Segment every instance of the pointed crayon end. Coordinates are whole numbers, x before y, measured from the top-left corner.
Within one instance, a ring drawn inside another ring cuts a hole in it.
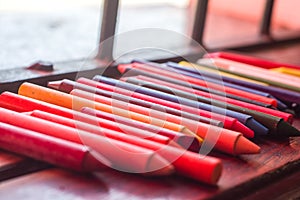
[[[278,123],[277,128],[277,130],[275,134],[273,135],[280,136],[284,136],[289,137],[296,136],[300,136],[300,131],[288,123],[283,120],[282,120]]]
[[[235,131],[240,132],[244,135],[243,136],[247,137],[248,138],[254,138],[254,131],[249,128],[240,122],[238,121],[236,121],[233,125],[233,127],[232,127]]]
[[[126,69],[131,66],[129,65],[131,64],[119,64],[117,68],[118,70],[121,74],[125,73]]]
[[[47,86],[51,88],[56,89],[58,90],[62,82],[63,81],[52,81],[48,82]]]
[[[260,147],[254,143],[242,136],[239,136],[236,142],[235,149],[235,153],[236,155],[243,154],[255,154],[260,153]]]

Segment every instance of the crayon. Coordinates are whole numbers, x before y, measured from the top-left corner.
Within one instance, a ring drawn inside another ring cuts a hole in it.
[[[95,171],[99,171],[111,166],[111,163],[104,157],[98,154],[97,158],[93,155],[91,149],[83,145],[64,140],[46,135],[26,129],[11,125],[0,122],[0,147],[3,149],[32,158],[38,160],[42,161],[58,166],[76,171],[87,172]]]
[[[217,74],[221,73],[218,69],[214,68],[211,67],[204,64],[199,65],[199,64],[190,63],[183,61],[182,60],[179,64],[175,63],[168,62],[168,64],[178,68],[180,66],[182,67],[181,68],[193,73],[199,74],[199,70],[210,70],[210,74],[206,74],[206,76],[212,76],[213,73],[218,75],[224,82],[235,84],[248,88],[248,91],[256,94],[274,99],[275,97],[270,94],[268,90],[261,90],[261,88],[267,88],[271,87],[267,85],[258,84],[251,82],[238,79],[230,77],[222,76],[221,77]],[[277,98],[276,97],[277,103],[277,107],[282,110],[283,110],[287,109],[287,106]],[[254,90],[249,91],[252,87]],[[255,102],[255,101],[253,103],[257,104]],[[182,82],[181,85],[183,85]]]
[[[187,87],[181,86],[163,81],[142,76],[138,76],[133,78],[133,77],[127,78],[133,80],[138,80],[147,81],[147,83],[139,82],[142,84],[147,84],[147,87],[154,89],[161,90],[157,88],[153,88],[149,83],[153,83],[160,87],[164,86],[180,90],[181,91],[187,92],[189,93],[184,93],[185,96],[190,96],[190,94],[195,94],[195,95],[204,97],[208,98],[212,98],[220,101],[224,101],[225,103],[229,103],[246,108],[254,110],[282,118],[286,121],[290,123],[292,123],[293,118],[292,114],[283,112],[276,110],[263,107],[252,104],[247,103],[233,100],[225,97],[220,97],[216,96],[196,90]],[[216,104],[212,102],[213,105],[217,105]],[[193,95],[191,98],[195,98]]]
[[[273,71],[286,74],[298,77],[300,77],[300,67],[299,65],[299,69],[291,69],[286,67],[282,67],[270,69],[272,71]]]
[[[81,130],[98,135],[106,136],[106,137],[122,141],[139,146],[141,144],[148,145],[146,144],[151,144],[152,140],[150,143],[146,139],[134,136],[133,134],[128,134],[126,133],[128,128],[127,129],[124,125],[120,128],[125,131],[124,132],[120,132],[105,128],[100,124],[96,123],[101,119],[91,121],[88,122],[83,120],[81,121],[63,117],[53,114],[37,110],[31,111],[33,112],[28,113],[29,115],[35,117],[60,124]],[[168,140],[168,143],[165,143],[165,145],[170,145],[175,147],[182,148],[182,146],[181,146],[172,140]],[[136,131],[141,131],[139,130],[135,128]],[[194,150],[198,150],[200,149],[196,149]],[[133,128],[135,127],[130,127]]]
[[[264,113],[243,107],[230,104],[215,100],[210,100],[212,103],[212,105],[217,106],[221,108],[224,106],[224,108],[238,112],[250,115],[259,122],[265,126],[269,129],[271,134],[281,135],[279,134],[281,134],[285,136],[296,136],[300,135],[300,132],[289,124],[282,119],[284,118],[274,116]],[[167,94],[166,92],[170,91],[170,90],[175,93],[177,95],[186,99],[190,99],[196,103],[195,106],[200,103],[196,100],[205,101],[203,97],[195,95],[191,95],[190,93],[184,92],[181,91],[173,88],[171,89],[158,85],[151,84],[146,82],[142,83],[141,81],[137,82],[131,81],[131,78],[128,78],[127,81],[134,84],[140,84],[144,86],[145,87],[158,90],[163,90],[164,93]],[[283,126],[285,131],[284,132],[278,130],[282,130]],[[207,99],[205,103],[209,103],[209,99]],[[164,96],[167,98],[171,98],[166,95]],[[183,102],[186,100],[182,99],[180,100]],[[285,132],[288,130],[289,130],[289,132]],[[149,91],[147,92],[151,92],[153,91]],[[188,103],[187,100],[186,103]],[[146,91],[148,90],[143,90]]]
[[[157,111],[161,111],[174,115],[181,116],[185,118],[190,119],[209,124],[221,127],[224,126],[222,122],[205,117],[200,116],[191,114],[186,112],[179,111],[175,109],[170,108],[161,106],[153,103],[134,98],[132,98],[128,96],[116,93],[115,93],[86,85],[66,79],[58,81],[53,81],[48,83],[48,87],[56,89],[65,92],[70,93],[73,89],[77,89],[106,97],[112,98],[118,100],[129,103],[134,104],[145,107],[150,108]]]
[[[226,82],[221,82],[218,80],[216,81],[207,77],[204,78],[206,80],[200,80],[199,78],[203,78],[203,77],[195,75],[190,73],[187,75],[176,73],[173,71],[167,69],[166,66],[164,69],[162,66],[154,65],[149,66],[144,64],[134,63],[130,64],[126,64],[118,65],[118,70],[123,74],[127,71],[128,74],[130,74],[130,70],[133,69],[140,69],[138,70],[149,72],[163,76],[169,77],[177,79],[179,77],[185,81],[188,82],[198,85],[218,90],[231,94],[237,95],[249,98],[250,99],[264,103],[273,105],[276,108],[277,104],[276,100],[262,96],[247,92],[241,90],[226,86]]]
[[[128,126],[123,126],[117,122],[113,123],[109,121],[105,121],[104,119],[97,119],[79,112],[52,104],[34,99],[20,95],[8,92],[5,92],[0,95],[0,107],[6,108],[12,110],[19,112],[29,112],[35,110],[39,110],[47,112],[72,119],[80,120],[86,122],[94,124],[99,124],[104,127],[109,128],[116,131],[123,132],[124,130],[119,128],[122,127],[126,128]],[[148,131],[152,132],[151,134],[146,132],[142,130],[137,131],[129,126],[125,133],[131,133],[136,136],[148,139],[159,143],[166,144],[168,143],[168,138],[172,139],[168,130],[160,127],[155,128],[151,129],[156,131],[151,131],[150,127],[157,127],[149,124],[145,124],[143,128],[145,131],[145,127],[149,127]],[[24,106],[22,110],[20,109],[23,104]],[[158,134],[152,134],[156,132]],[[132,123],[137,122],[136,120]]]
[[[211,163],[203,161],[199,163],[211,165],[216,165],[214,170],[219,171],[220,166],[217,160],[204,158],[199,157],[197,154],[184,151],[180,150],[178,152],[176,148],[172,148],[148,141],[140,142],[142,141],[136,141],[136,145],[149,149],[156,151],[160,155],[171,163],[173,163],[176,171],[186,176],[194,178],[196,173],[197,178],[198,170],[202,170],[200,168],[196,168],[199,158],[200,160],[205,159],[210,160]],[[32,114],[35,116],[49,119],[60,123],[67,124],[70,126],[74,126],[75,124],[69,120],[65,121],[66,123],[62,122],[65,120],[60,120],[64,117],[54,116],[52,114],[48,115],[47,113],[36,111],[35,110]],[[208,175],[207,177],[199,179],[210,184],[214,184],[217,182],[220,172],[216,172],[210,171],[209,166],[208,170]],[[203,171],[200,176],[204,176]],[[191,163],[194,163],[192,167]]]
[[[205,110],[201,110],[196,108],[183,105],[174,102],[168,101],[139,93],[134,92],[120,88],[100,82],[97,82],[89,79],[83,78],[79,78],[77,81],[81,83],[105,90],[130,96],[130,97],[139,99],[154,103],[160,105],[162,105],[182,111],[195,114],[195,115],[199,115],[218,120],[223,122],[224,124],[224,128],[225,128],[236,131],[241,132],[247,137],[254,137],[254,132],[243,124],[238,121],[237,119],[215,113],[209,112]]]
[[[18,94],[36,99],[61,106],[78,111],[83,107],[89,107],[104,111],[105,112],[112,113],[133,119],[139,121],[146,123],[152,124],[172,130],[184,133],[190,135],[195,134],[185,127],[178,124],[173,123],[157,119],[150,116],[144,115],[126,110],[114,107],[104,104],[88,100],[55,90],[47,88],[37,85],[31,83],[25,82],[19,88]]]
[[[142,130],[146,130],[155,133],[168,137],[173,140],[184,148],[188,149],[192,151],[199,151],[200,147],[199,139],[198,139],[193,135],[189,135],[178,132],[163,128],[143,123],[138,121],[134,121],[122,116],[115,115],[97,110],[87,107],[83,107],[81,110],[82,113],[87,114],[91,116],[93,116],[93,118],[88,118],[89,123],[96,124],[100,117],[100,120],[104,119],[109,120],[113,122],[117,122],[124,125],[133,126]],[[80,120],[85,121],[88,119],[85,115],[80,115]]]
[[[241,113],[226,109],[195,101],[162,92],[143,87],[120,81],[111,78],[100,76],[96,76],[92,79],[99,82],[103,82],[109,84],[114,85],[121,88],[125,88],[128,90],[134,91],[139,93],[146,94],[152,96],[172,102],[179,103],[188,106],[196,108],[198,108],[217,113],[224,115],[226,115],[237,119],[248,127],[252,129],[256,134],[266,135],[268,133],[268,129],[266,128],[262,125],[257,122],[252,116]]]
[[[227,73],[225,77],[225,72],[221,72],[216,69],[207,68],[183,61],[182,61],[178,64],[179,63],[170,62],[164,63],[164,66],[174,68],[180,70],[185,71],[196,74],[222,81],[222,83],[226,82],[230,83],[232,82],[227,81],[227,78],[230,74],[230,78],[235,80],[237,79],[246,81],[246,79],[241,77],[237,76]],[[199,86],[198,85],[199,91],[201,87],[201,91],[207,92],[222,96],[250,103],[264,106],[260,102],[239,96],[226,93],[216,90],[209,88]],[[273,98],[270,94],[263,92],[255,90],[251,90],[244,88],[242,90],[251,92],[252,93],[271,98]],[[149,75],[148,72],[146,75],[142,74],[139,75],[142,75],[147,76],[158,79],[162,79],[165,81],[171,82],[175,80],[165,77],[163,77],[159,78],[153,74]],[[152,62],[138,60],[137,62],[149,65],[155,65],[159,66],[160,64]],[[257,81],[252,81],[254,80],[247,79],[247,81],[251,80],[250,81],[258,84]],[[266,85],[268,84],[260,83],[258,83],[262,85],[262,84]],[[132,72],[129,73],[132,74]],[[235,78],[232,77],[235,76]],[[193,69],[196,68],[198,69]]]
[[[298,92],[300,91],[299,84],[300,84],[300,80],[296,77],[291,76],[289,75],[281,74],[257,67],[250,65],[220,58],[214,58],[213,60],[209,59],[211,60],[203,59],[199,60],[199,63],[205,63],[212,64],[217,65],[219,70],[222,71],[228,72],[243,77],[251,78],[251,79],[260,81],[268,84],[271,85],[279,87]]]
[[[267,92],[279,99],[282,100],[289,102],[291,102],[300,103],[300,93],[299,93],[281,88],[277,87],[269,86],[265,86],[242,81],[234,82],[234,81],[231,83],[236,83],[243,86],[250,88],[257,89],[255,90]],[[195,89],[201,90],[198,85],[193,84],[182,81],[177,80],[168,78],[169,79],[164,78],[169,82],[170,82],[181,85],[194,88]],[[192,64],[184,62],[180,62],[181,65],[187,66],[192,65],[197,68],[200,65],[194,64]],[[284,109],[285,105],[280,106]],[[234,79],[230,79],[231,82]],[[271,97],[272,99],[272,95],[267,97]],[[229,81],[229,79],[225,79],[228,81]],[[202,63],[201,66],[204,66]]]
[[[159,156],[155,158],[156,153],[147,149],[131,144],[98,135],[94,135],[84,131],[79,131],[75,129],[51,122],[33,117],[20,113],[2,108],[0,108],[1,115],[6,117],[0,119],[2,122],[17,126],[34,131],[75,143],[86,145],[96,152],[110,161],[114,167],[116,167],[120,170],[125,170],[128,172],[135,172],[144,173],[149,172],[150,168],[156,171],[152,172],[162,175],[173,173],[173,166],[171,165],[165,160]]]
[[[209,144],[213,144],[216,149],[223,152],[236,155],[237,153],[242,154],[243,152],[248,153],[258,153],[256,148],[252,151],[247,148],[247,150],[243,150],[242,146],[240,146],[237,137],[240,137],[240,133],[212,126],[194,121],[183,119],[177,116],[162,116],[158,113],[154,114],[152,110],[153,115],[158,118],[168,120],[172,122],[185,125],[188,128],[204,139]],[[83,98],[89,99],[93,99],[97,102],[103,102],[104,98],[91,93],[85,92],[76,89],[71,92],[71,94],[76,95],[76,94]],[[147,112],[145,113],[151,112],[151,110],[140,109],[137,105],[124,104],[131,110],[132,109],[139,113]],[[122,107],[122,102],[117,103],[112,103]],[[211,134],[215,134],[219,137],[212,137]],[[252,146],[250,140],[248,146]],[[109,98],[107,103],[111,103],[110,102]],[[234,142],[230,142],[231,139]]]
[[[300,66],[288,64],[286,63],[281,63],[255,57],[247,55],[237,54],[239,53],[227,52],[213,52],[215,53],[210,53],[205,55],[205,57],[212,58],[223,58],[239,62],[251,65],[257,66],[268,69],[276,68],[281,67],[285,67],[293,69],[299,69],[300,67]]]
[[[151,142],[148,142],[149,140],[131,135],[105,128],[99,124],[86,123],[81,121],[76,120],[63,117],[53,114],[37,110],[35,110],[31,112],[30,111],[29,115],[37,118],[42,119],[59,124],[63,125],[80,130],[81,130],[98,135],[121,141],[139,146],[141,145],[146,146],[147,144],[151,145]],[[173,147],[183,148],[171,140],[168,140],[168,143],[164,144],[166,145],[175,146]]]

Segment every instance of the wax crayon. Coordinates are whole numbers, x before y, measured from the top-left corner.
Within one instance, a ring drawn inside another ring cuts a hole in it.
[[[268,84],[271,85],[279,87],[298,92],[300,91],[299,84],[300,84],[300,80],[296,77],[291,76],[289,75],[281,74],[257,67],[250,65],[220,58],[215,58],[211,60],[205,59],[203,59],[199,60],[199,63],[205,63],[212,64],[217,65],[220,71],[224,71],[227,72],[244,77],[251,78],[251,79],[260,81]]]
[[[195,167],[189,166],[185,163],[189,161],[189,165],[192,159],[195,163],[193,164],[197,164],[199,159],[208,159],[206,158],[201,158],[194,153],[190,153],[185,151],[179,150],[178,152],[176,148],[169,148],[166,146],[159,145],[159,144],[147,141],[141,142],[142,141],[137,141],[136,145],[150,149],[155,151],[164,158],[168,160],[169,162],[174,164],[175,170],[177,170],[177,172],[183,173],[184,176],[189,176],[193,178],[195,177],[195,173],[198,177],[196,170],[197,171],[202,169],[192,169]],[[63,117],[48,115],[47,113],[37,112],[39,111],[35,111],[32,113],[34,116],[46,118],[60,123],[67,124],[70,126],[74,126],[75,124],[69,120],[62,120]],[[199,179],[211,184],[215,184],[217,181],[220,172],[215,172],[208,171],[209,175],[204,178]],[[203,163],[207,163],[208,165],[220,165],[216,163],[217,161],[209,159],[209,160],[214,163],[202,162]],[[203,171],[200,176],[204,176]],[[216,169],[217,166],[214,168],[218,171],[221,169]],[[189,171],[194,170],[194,173]]]
[[[5,92],[0,95],[0,107],[6,108],[12,110],[19,112],[27,112],[35,110],[40,110],[61,116],[94,124],[99,124],[104,127],[121,132],[125,130],[119,128],[122,127],[127,128],[127,126],[123,126],[117,122],[114,123],[100,119],[93,118],[90,116],[76,111],[38,100],[8,92]],[[144,127],[149,127],[148,131],[152,132],[151,134],[146,132],[142,130],[137,131],[129,126],[125,133],[131,133],[136,136],[148,139],[160,143],[165,144],[169,143],[167,138],[173,139],[167,129],[155,126],[148,124],[144,124],[147,125],[139,129],[147,129]],[[24,106],[22,110],[20,109],[23,104]],[[132,121],[133,123],[138,121]],[[158,135],[152,133],[154,133],[160,134]],[[155,129],[152,127],[157,127]],[[164,135],[165,137],[160,137]]]
[[[213,146],[220,151],[231,154],[235,154],[238,152],[252,153],[252,152],[248,147],[245,152],[240,145],[240,147],[235,147],[235,143],[237,146],[239,142],[236,142],[236,137],[241,135],[240,133],[231,131],[229,130],[216,127],[194,121],[183,119],[177,116],[166,115],[164,116],[159,113],[154,113],[153,111],[149,110],[142,109],[135,105],[126,104],[124,102],[120,102],[116,103],[111,103],[115,106],[121,106],[122,108],[122,103],[124,103],[123,107],[124,106],[128,106],[129,109],[137,112],[142,113],[146,112],[146,114],[150,112],[157,118],[162,119],[168,120],[171,122],[182,124],[194,132],[201,137],[205,139],[205,142],[215,145]],[[110,99],[108,99],[108,102],[104,102],[104,97],[103,97],[86,92],[75,89],[70,93],[74,95],[78,95],[83,98],[89,99],[93,99],[97,102],[110,103]],[[254,148],[253,153],[258,153],[257,152],[257,148]],[[217,137],[210,136],[216,133]],[[232,143],[228,142],[232,139]],[[234,150],[238,148],[241,150]],[[252,144],[247,145],[251,146]],[[247,143],[251,143],[250,141]],[[116,100],[113,101],[116,102]]]
[[[188,134],[194,134],[190,130],[185,127],[178,124],[173,123],[157,119],[150,116],[144,115],[126,110],[95,102],[81,98],[73,96],[72,95],[55,90],[37,85],[31,83],[25,82],[19,88],[18,93],[21,95],[33,98],[44,101],[71,109],[79,111],[83,107],[89,107],[106,112],[112,113],[130,118],[134,120],[141,121],[145,123],[150,123],[162,127],[172,130],[182,132]]]
[[[147,84],[147,87],[154,89],[161,90],[159,91],[165,90],[160,87],[164,86],[176,89],[182,91],[189,92],[187,93],[183,93],[184,96],[191,96],[190,99],[191,98],[196,98],[191,94],[208,98],[212,98],[220,101],[224,101],[225,103],[229,103],[246,108],[254,110],[282,118],[286,121],[290,123],[292,123],[293,118],[292,114],[283,112],[276,110],[263,107],[243,102],[237,101],[224,97],[220,97],[210,94],[195,90],[187,87],[181,86],[163,81],[146,77],[140,76],[136,76],[138,77],[133,77],[127,78],[131,80],[136,80],[147,81],[145,82],[140,82],[140,84]],[[156,84],[153,86],[157,86],[160,88],[153,88],[151,84],[148,83],[152,83]],[[176,91],[172,91],[174,92],[178,95],[179,95]],[[216,104],[212,102],[213,105],[217,105]],[[167,91],[170,89],[166,90]]]
[[[138,121],[134,121],[122,116],[115,115],[90,108],[84,106],[81,110],[82,113],[87,114],[91,116],[93,116],[93,118],[88,118],[84,115],[78,115],[79,120],[86,121],[93,124],[98,122],[96,121],[104,119],[108,120],[122,124],[135,127],[141,129],[141,130],[145,130],[162,135],[168,137],[173,140],[179,144],[183,147],[192,151],[199,151],[200,147],[199,139],[194,135],[189,135],[163,128],[143,123]]]
[[[261,91],[267,92],[279,99],[284,101],[291,102],[300,103],[300,93],[295,92],[281,88],[277,87],[269,86],[265,86],[249,83],[250,82],[239,81],[238,84],[239,84],[246,87],[255,89]],[[186,82],[164,77],[160,77],[169,82],[171,82],[180,85],[189,87],[200,90],[203,89],[197,85]],[[147,74],[144,74],[144,75],[159,79],[159,77]],[[179,63],[186,66],[190,65],[192,64],[184,62]],[[286,109],[286,105],[281,105],[282,109]],[[137,72],[133,74],[141,74],[142,70]],[[131,69],[130,72],[133,73],[133,71],[138,71],[135,69]],[[195,67],[199,66],[197,64],[193,64],[194,68]],[[271,98],[273,97],[271,96],[267,96]],[[203,65],[201,64],[201,66],[205,66]]]
[[[132,98],[140,99],[145,101],[154,103],[158,105],[161,105],[172,108],[189,113],[196,114],[194,115],[206,116],[204,117],[215,119],[224,123],[224,128],[241,132],[247,137],[254,137],[254,132],[234,118],[233,118],[215,113],[209,112],[205,110],[196,109],[196,108],[178,104],[178,103],[168,101],[139,93],[134,92],[127,90],[103,83],[84,78],[80,78],[76,81],[83,84],[84,84],[104,90],[111,91],[115,93],[118,93],[129,96]]]
[[[226,86],[227,83],[218,80],[216,81],[207,77],[204,78],[206,80],[201,80],[199,79],[203,79],[203,77],[193,74],[189,73],[188,75],[180,74],[162,67],[162,66],[157,67],[159,66],[154,67],[154,65],[149,66],[145,64],[133,63],[129,64],[126,64],[118,65],[118,69],[121,73],[125,73],[127,69],[127,73],[130,74],[130,69],[138,69],[142,71],[145,71],[160,75],[177,79],[180,78],[185,81],[188,82],[198,85],[203,86],[214,89],[224,92],[236,95],[241,95],[250,99],[264,103],[273,105],[276,108],[277,104],[276,100],[262,96],[247,92],[230,87]]]
[[[300,67],[299,65],[299,69],[291,69],[286,67],[282,67],[270,69],[272,71],[273,71],[286,74],[298,77],[300,77]]]
[[[257,134],[265,135],[268,133],[268,129],[263,126],[264,125],[259,124],[256,120],[252,118],[252,116],[241,113],[226,109],[195,101],[162,92],[143,87],[120,81],[110,78],[102,76],[97,76],[97,75],[92,79],[94,80],[117,86],[118,87],[123,88],[140,93],[145,94],[152,96],[169,101],[186,105],[191,107],[198,108],[229,116],[237,119],[244,124],[250,128]]]
[[[230,83],[232,82],[227,81],[227,77],[230,76],[230,78],[234,79],[234,80],[238,79],[239,80],[248,81],[262,85],[268,85],[266,84],[241,77],[230,74],[229,73],[221,72],[216,69],[201,67],[201,66],[190,63],[183,61],[182,61],[178,64],[179,63],[170,62],[164,63],[165,68],[170,67],[175,69],[178,70],[186,71],[191,73],[198,74],[202,75],[207,78],[212,78],[221,81],[222,85],[224,83],[226,87],[226,82]],[[260,102],[239,96],[226,93],[216,90],[211,89],[213,88],[200,87],[199,85],[199,88],[203,91],[223,96],[228,96],[226,97],[230,98],[247,102],[259,105],[261,103]],[[252,93],[271,98],[273,98],[270,94],[256,90],[254,90],[247,88],[243,87],[242,90]],[[149,65],[153,65],[159,67],[161,64],[156,63],[147,61],[143,61],[137,60],[137,62]],[[160,79],[156,77],[152,77],[158,79]],[[242,87],[238,87],[236,88],[240,88]],[[132,73],[131,71],[130,74]]]
[[[215,100],[210,100],[212,105],[217,106],[222,108],[222,106],[227,109],[246,114],[250,115],[259,122],[264,125],[269,129],[271,134],[275,134],[277,135],[281,134],[285,136],[296,136],[300,135],[300,132],[289,124],[282,119],[284,118],[273,116],[268,114],[243,107],[234,105],[228,103],[224,106],[224,102],[219,101]],[[131,83],[144,85],[144,87],[145,87],[158,90],[165,90],[162,92],[170,91],[174,92],[177,96],[184,97],[185,99],[189,99],[197,103],[198,104],[197,100],[204,101],[204,98],[200,96],[194,95],[190,95],[190,93],[184,92],[181,91],[173,88],[171,89],[159,85],[147,83],[148,82],[141,83],[141,81],[137,82],[131,81],[131,77],[126,80]],[[283,126],[284,127],[290,131],[288,132],[279,132]],[[208,100],[204,103],[209,103],[209,99],[206,99]]]
[[[32,158],[38,160],[46,162],[54,165],[73,170],[78,171],[87,172],[96,171],[100,171],[112,165],[104,156],[98,155],[97,158],[93,155],[92,151],[86,146],[61,139],[53,137],[29,130],[8,124],[0,122],[0,147],[3,149]]]
[[[50,82],[48,83],[48,87],[56,89],[65,92],[69,93],[74,89],[78,89],[99,95],[107,97],[129,103],[134,104],[145,107],[150,108],[157,111],[161,111],[174,115],[181,116],[185,118],[194,120],[213,125],[221,127],[223,124],[222,122],[205,117],[200,116],[191,114],[189,113],[166,107],[161,106],[153,103],[134,98],[132,98],[128,96],[96,88],[76,82],[69,80],[65,79],[63,80]]]
[[[109,129],[105,128],[99,123],[98,122],[104,119],[98,119],[88,120],[88,121],[84,119],[80,120],[76,120],[59,116],[54,114],[49,113],[37,110],[31,111],[28,115],[42,119],[60,124],[81,130],[82,130],[99,135],[102,135],[113,139],[122,141],[139,146],[139,144],[144,144],[144,145],[148,144],[148,140],[144,138],[138,137],[133,134],[128,134],[127,131],[129,126],[121,125],[122,132],[116,131]],[[189,149],[192,144],[193,140],[190,140],[190,145],[186,144],[186,146],[181,146],[172,140],[168,140],[168,142],[163,144],[181,148],[185,147],[183,148]],[[197,152],[199,151],[199,146],[198,144],[198,148],[193,148],[191,149]],[[193,139],[197,140],[191,136],[186,136],[185,134],[186,138],[187,138]],[[132,129],[132,128],[136,130],[137,131],[141,131],[138,129],[133,127],[129,127]]]
[[[242,80],[235,78],[223,76],[220,77],[219,73],[223,73],[216,68],[212,68],[212,66],[210,66],[203,64],[199,65],[199,64],[190,63],[183,61],[182,60],[179,64],[170,62],[168,62],[168,65],[172,65],[172,66],[177,68],[179,67],[193,73],[199,74],[199,70],[210,70],[211,73],[205,75],[208,76],[213,73],[218,75],[217,76],[221,78],[224,82],[235,84],[248,88],[248,92],[251,88],[255,89],[250,91],[250,92],[263,96],[275,99],[275,97],[269,93],[268,92],[267,94],[268,90],[261,90],[261,88],[269,88],[269,86],[267,85],[258,84],[251,82]],[[276,97],[277,102],[278,106],[277,104],[278,109],[283,110],[287,109],[287,106],[277,98]],[[255,101],[253,102],[248,102],[256,104]],[[245,101],[244,98],[243,101]]]
[[[131,144],[98,135],[94,135],[84,131],[79,131],[73,128],[51,122],[33,117],[20,113],[2,108],[0,108],[1,115],[6,117],[1,118],[0,121],[6,123],[24,128],[68,141],[86,145],[98,153],[101,157],[103,156],[111,162],[114,168],[116,167],[120,170],[126,170],[126,172],[144,173],[148,172],[150,167],[153,172],[154,168],[158,175],[159,174],[168,174],[173,173],[173,166],[171,165],[165,160],[159,156],[155,158],[156,153],[147,149]]]
[[[226,52],[213,52],[215,53],[210,53],[205,55],[205,57],[212,58],[217,58],[215,57],[223,58],[235,61],[252,65],[262,67],[268,69],[281,67],[285,67],[293,69],[299,69],[300,67],[300,66],[288,64],[289,63],[281,63],[252,56],[239,54],[240,53]]]

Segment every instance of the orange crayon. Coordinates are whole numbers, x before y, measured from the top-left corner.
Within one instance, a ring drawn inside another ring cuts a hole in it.
[[[140,121],[146,123],[151,124],[162,127],[172,130],[184,133],[190,135],[195,134],[185,127],[174,123],[168,122],[133,112],[103,104],[95,102],[67,94],[62,92],[47,88],[41,86],[26,82],[21,85],[19,89],[19,94],[25,96],[33,98],[50,103],[71,109],[79,111],[82,107],[89,107],[106,112],[130,118],[134,120]]]

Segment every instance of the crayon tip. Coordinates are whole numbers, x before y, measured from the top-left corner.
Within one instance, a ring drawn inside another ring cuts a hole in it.
[[[245,125],[249,128],[254,131],[255,135],[267,135],[269,133],[269,129],[264,126],[258,122],[253,118],[250,118],[247,120]]]
[[[125,72],[129,65],[127,64],[119,64],[117,68],[118,70],[121,74],[125,73]]]
[[[243,154],[256,154],[260,152],[260,147],[246,138],[241,135],[237,138],[235,146],[235,153],[236,155]]]
[[[243,135],[244,136],[248,138],[253,138],[254,136],[254,131],[249,128],[240,122],[239,121],[235,121],[235,123],[233,123],[232,129],[238,132],[241,132]]]
[[[195,133],[190,130],[187,128],[183,126],[181,130],[179,131],[182,133],[186,135],[194,136],[198,141],[201,145],[203,143],[203,139]]]
[[[278,124],[277,126],[277,130],[275,134],[273,135],[281,136],[285,136],[289,137],[296,136],[300,136],[300,131],[288,123],[286,122],[282,119],[281,119]]]
[[[51,88],[56,89],[58,90],[62,82],[63,81],[52,81],[48,82],[47,86]]]
[[[168,161],[162,157],[158,154],[153,154],[151,161],[147,167],[147,172],[145,173],[143,173],[143,175],[152,176],[164,176],[172,174],[175,172],[175,169],[173,165]]]

